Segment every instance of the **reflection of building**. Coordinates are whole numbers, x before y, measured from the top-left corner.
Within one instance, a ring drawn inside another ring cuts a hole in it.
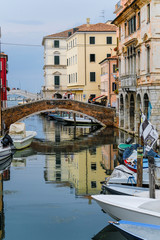
[[[63,154],[48,155],[46,157],[45,171],[44,175],[46,181],[50,182],[61,183],[67,183],[67,181],[69,186],[74,186],[77,195],[83,195],[98,194],[101,190],[101,186],[100,182],[104,180],[106,176],[105,169],[103,169],[101,165],[102,159],[101,147],[93,147],[88,150],[84,151],[75,154],[71,154],[61,155]]]
[[[140,119],[139,115],[140,109],[149,117],[151,110],[151,115],[150,120],[160,133],[160,130],[160,88],[160,63],[159,59],[160,51],[160,42],[159,33],[160,19],[159,17],[160,1],[152,0],[148,1],[134,0],[120,0],[116,6],[116,12],[117,16],[113,22],[118,28],[119,36],[118,54],[119,58],[119,75],[120,83],[119,96],[120,102],[119,117],[120,127],[126,130],[138,133]]]
[[[80,126],[76,126],[76,130],[74,126],[66,126],[64,125],[51,120],[47,120],[46,118],[43,118],[43,126],[46,137],[46,139],[54,142],[59,143],[66,140],[73,140],[74,136],[78,137],[83,135],[85,134],[89,134],[91,129],[92,129],[92,126],[85,126],[87,127]],[[47,130],[48,128],[49,130],[49,131]]]
[[[102,165],[104,169],[106,169],[107,176],[108,175],[110,175],[113,170],[115,166],[115,162],[117,158],[118,153],[117,146],[118,145],[106,145],[102,147]]]

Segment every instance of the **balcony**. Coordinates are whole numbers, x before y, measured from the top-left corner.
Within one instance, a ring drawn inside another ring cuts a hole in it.
[[[128,89],[128,91],[136,91],[137,81],[137,75],[135,74],[123,74],[125,75],[120,75],[121,87],[123,89]]]
[[[116,14],[122,9],[121,0],[115,5],[115,9],[114,13]]]

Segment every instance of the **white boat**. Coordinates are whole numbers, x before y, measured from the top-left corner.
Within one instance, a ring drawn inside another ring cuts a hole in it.
[[[127,168],[125,165],[122,164],[116,167],[115,167],[111,175],[106,179],[106,183],[102,184],[104,185],[108,183],[119,184],[136,185],[137,183],[137,173],[134,172]],[[150,169],[146,168],[144,169],[143,170],[143,180],[142,182],[143,186],[148,185],[149,185],[149,170]],[[160,186],[160,168],[157,167],[155,170],[155,181],[157,186]]]
[[[103,193],[106,193],[106,191],[111,194],[124,195],[132,196],[143,197],[149,198],[150,196],[150,192],[149,188],[145,187],[138,187],[129,185],[115,184],[106,184],[104,190],[103,187],[102,185]],[[160,189],[156,189],[155,191],[155,195],[156,199],[160,199]]]
[[[95,124],[99,124],[93,120],[86,118],[80,117],[76,117],[75,121],[76,119],[76,125],[84,125],[82,124],[86,125],[89,124],[90,125]],[[65,123],[70,124],[74,124],[74,118],[73,117],[69,118],[70,117],[64,117],[63,119]]]
[[[14,147],[17,149],[22,149],[27,147],[30,146],[33,140],[33,138],[38,134],[34,131],[26,131],[25,128],[25,124],[23,123],[15,123],[10,125],[9,134],[11,137],[13,141]]]
[[[110,225],[112,225],[117,229],[128,239],[139,239],[145,240],[143,239],[152,240],[158,240],[160,239],[159,234],[160,236],[160,226],[154,225],[152,223],[150,224],[146,224],[137,222],[133,222],[121,220],[122,221],[116,222],[109,222]]]
[[[103,211],[107,213],[112,217],[117,220],[123,220],[144,223],[158,225],[160,225],[160,201],[159,199],[155,199],[138,197],[131,196],[111,195],[93,195],[92,197],[100,206],[103,210]]]

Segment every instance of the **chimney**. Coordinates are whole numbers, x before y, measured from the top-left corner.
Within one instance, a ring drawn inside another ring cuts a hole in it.
[[[90,25],[90,18],[88,18],[86,19],[87,27],[91,26]]]

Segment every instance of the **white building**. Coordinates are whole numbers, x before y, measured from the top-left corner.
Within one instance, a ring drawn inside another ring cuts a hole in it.
[[[67,59],[66,54],[67,46],[66,41],[71,31],[72,33],[72,29],[70,30],[69,30],[54,34],[47,36],[46,35],[43,39],[42,44],[44,47],[44,68],[43,66],[44,72],[44,86],[42,87],[43,97],[46,98],[50,98],[57,97],[61,98],[64,93],[66,92],[67,86]]]

